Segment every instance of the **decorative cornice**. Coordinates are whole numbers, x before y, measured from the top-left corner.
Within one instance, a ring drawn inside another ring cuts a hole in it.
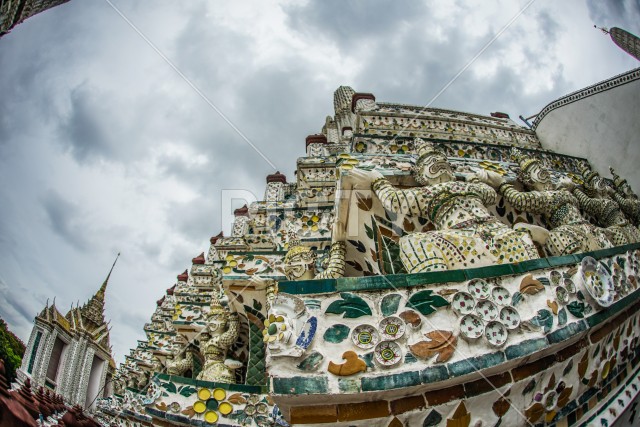
[[[588,97],[620,86],[631,82],[640,79],[640,68],[637,68],[630,71],[618,75],[612,78],[595,84],[585,88],[571,93],[554,101],[546,106],[536,115],[532,125],[532,129],[535,130],[544,117],[553,110]]]

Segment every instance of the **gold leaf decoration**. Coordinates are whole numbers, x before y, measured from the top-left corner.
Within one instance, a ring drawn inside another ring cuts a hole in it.
[[[438,353],[438,355],[436,362],[441,363],[445,362],[451,358],[456,347],[457,342],[457,338],[452,331],[437,330],[424,334],[430,341],[421,341],[413,345],[409,345],[410,352],[419,358],[429,358]]]
[[[365,372],[367,367],[365,361],[359,358],[357,354],[353,351],[347,351],[343,353],[342,358],[346,361],[342,364],[336,364],[331,361],[329,362],[328,371],[333,374],[339,376],[349,376],[361,372]]]
[[[558,303],[555,301],[547,300],[547,306],[550,308],[554,315],[557,315],[558,313]]]
[[[246,403],[246,399],[242,396],[242,393],[236,393],[232,395],[228,397],[227,396],[227,401],[228,401],[233,404],[242,404]]]
[[[544,407],[541,403],[537,402],[530,407],[525,410],[524,414],[527,420],[530,424],[534,424],[545,412]]]
[[[458,292],[458,290],[449,288],[444,288],[446,289],[439,290],[437,293],[442,296],[444,297],[452,295]]]
[[[508,411],[511,407],[511,403],[510,400],[505,398],[506,397],[502,397],[492,404],[492,409],[495,415],[499,418],[503,417]]]
[[[578,365],[578,373],[580,378],[584,378],[585,375],[588,367],[589,363],[588,351],[586,351]]]
[[[557,413],[558,412],[554,410],[550,410],[552,411],[547,412],[545,416],[545,421],[546,423],[550,423],[553,420]]]
[[[399,317],[404,321],[414,327],[418,327],[421,323],[421,318],[419,314],[412,310],[407,310],[399,314]]]
[[[181,411],[182,414],[186,415],[190,418],[191,418],[196,415],[196,413],[192,406],[190,406]]]
[[[469,427],[471,419],[471,414],[467,410],[463,400],[458,406],[452,416],[452,418],[448,418],[446,425],[448,427]]]
[[[558,400],[557,404],[558,408],[562,408],[567,405],[567,404],[570,400],[570,398],[573,388],[572,386],[569,386],[562,390],[558,396]]]
[[[161,402],[155,405],[160,411],[166,412],[167,410],[167,404],[165,402],[161,401]]]
[[[356,191],[356,195],[357,205],[360,210],[367,211],[367,212],[371,210],[373,201],[371,197],[362,193]]]
[[[543,284],[539,281],[533,278],[534,277],[530,274],[522,279],[520,286],[520,292],[524,294],[533,295],[538,293],[545,289]]]

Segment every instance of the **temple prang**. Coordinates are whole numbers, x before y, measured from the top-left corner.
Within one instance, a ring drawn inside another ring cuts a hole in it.
[[[617,164],[612,164],[610,180],[596,159],[565,154],[550,147],[564,144],[588,124],[577,122],[599,101],[621,115],[611,97],[623,98],[640,87],[640,68],[552,102],[537,115],[530,128],[518,125],[505,113],[478,114],[396,103],[341,85],[333,94],[334,113],[320,122],[320,131],[301,139],[294,177],[275,171],[267,176],[264,199],[235,209],[230,235],[214,235],[161,295],[140,340],[115,370],[104,313],[109,276],[89,302],[62,315],[54,302],[39,313],[18,378],[25,409],[47,413],[47,424],[55,425],[55,400],[38,389],[38,406],[29,402],[32,385],[55,391],[68,404],[81,404],[102,426],[352,426],[532,426],[632,425],[640,393],[640,291],[638,284],[640,261],[639,201]],[[28,410],[13,409],[12,418],[27,417]],[[625,47],[636,42],[624,34]]]

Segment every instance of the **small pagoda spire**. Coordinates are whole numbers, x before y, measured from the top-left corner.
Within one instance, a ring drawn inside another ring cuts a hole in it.
[[[104,314],[105,294],[109,279],[120,255],[120,253],[118,253],[110,270],[105,280],[98,291],[81,309],[82,317],[94,323],[97,328],[104,323]]]
[[[96,295],[96,296],[100,297],[104,302],[104,298],[109,279],[112,272],[120,255],[120,251],[116,257],[112,266],[106,278],[101,287]]]

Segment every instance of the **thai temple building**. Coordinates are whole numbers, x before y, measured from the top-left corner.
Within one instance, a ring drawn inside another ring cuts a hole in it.
[[[640,67],[549,103],[526,128],[499,112],[484,115],[387,102],[344,85],[333,93],[334,114],[326,118],[319,133],[307,136],[293,178],[276,172],[267,176],[263,200],[236,209],[231,234],[211,237],[209,249],[196,256],[160,299],[144,330],[146,335],[113,373],[109,345],[109,332],[103,314],[107,281],[85,306],[74,308],[64,316],[52,305],[39,314],[18,379],[44,386],[91,411],[96,400],[95,419],[104,426],[432,426],[638,426],[640,389],[640,229],[640,201],[631,188],[638,190],[636,167],[622,158],[605,165],[606,155],[592,155],[605,137],[609,152],[637,142]],[[610,134],[608,120],[625,128]],[[593,113],[604,109],[599,128]]]
[[[640,304],[637,278],[640,260],[639,201],[619,171],[595,168],[590,159],[549,149],[554,130],[544,120],[562,120],[562,110],[628,91],[638,94],[640,68],[574,95],[570,102],[556,101],[537,115],[534,129],[518,125],[501,112],[489,116],[378,101],[375,96],[342,85],[334,93],[334,115],[327,118],[320,132],[305,138],[306,155],[297,160],[296,176],[291,179],[277,172],[266,177],[265,199],[236,210],[231,236],[212,236],[209,249],[196,257],[160,300],[145,330],[147,339],[138,343],[115,374],[113,395],[100,401],[98,419],[106,425],[129,426],[287,425],[464,426],[523,426],[638,425],[635,409],[640,385],[638,308]]]
[[[21,366],[17,373],[17,390],[26,383],[35,390],[40,387],[49,390],[62,398],[67,405],[78,405],[83,408],[94,409],[97,398],[103,398],[112,394],[112,380],[116,367],[112,355],[109,337],[110,328],[104,317],[105,295],[111,271],[105,281],[96,293],[84,305],[71,308],[64,316],[56,306],[55,301],[51,306],[47,305],[35,318],[34,325]]]
[[[0,37],[9,32],[17,25],[21,23],[26,19],[53,7],[60,5],[70,0],[0,0]]]

